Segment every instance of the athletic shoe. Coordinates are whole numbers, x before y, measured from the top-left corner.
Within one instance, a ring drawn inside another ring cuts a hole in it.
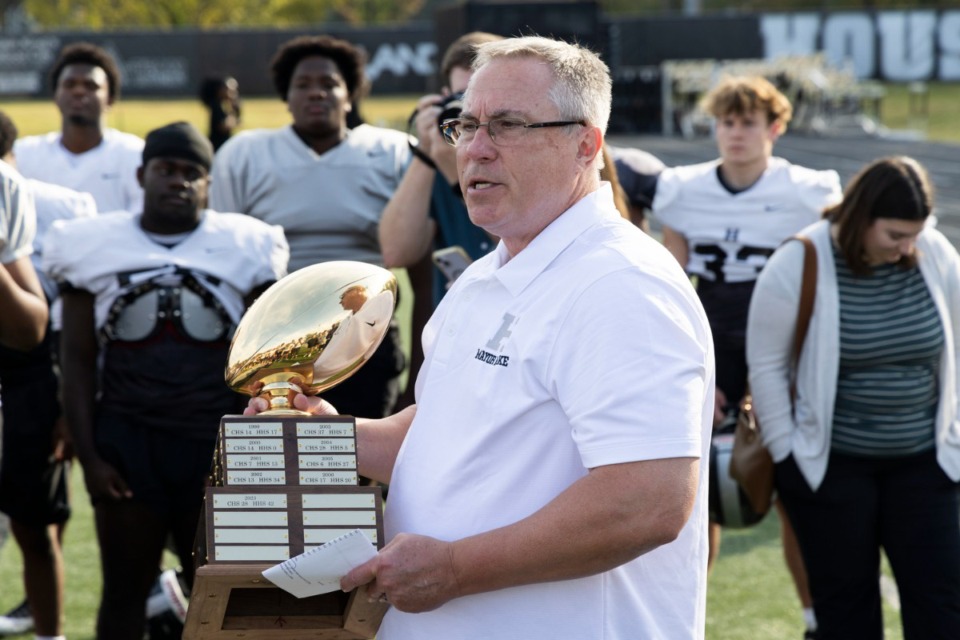
[[[16,607],[3,616],[0,616],[0,636],[11,636],[25,634],[34,630],[34,622],[29,607],[28,602],[25,600]]]
[[[803,635],[804,640],[817,640],[818,636],[816,630],[807,629]]]

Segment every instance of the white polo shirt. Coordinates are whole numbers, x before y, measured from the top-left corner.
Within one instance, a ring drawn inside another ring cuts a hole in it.
[[[378,635],[379,640],[450,638],[460,640],[696,638],[703,637],[706,579],[706,481],[714,379],[711,334],[698,298],[676,261],[660,245],[619,217],[608,184],[571,207],[510,261],[504,245],[469,267],[447,294],[422,334],[425,357],[417,382],[417,414],[396,461],[386,515],[387,539],[405,531],[451,541],[517,522],[540,509],[594,467],[643,460],[694,456],[701,460],[699,491],[694,513],[677,540],[613,570],[582,579],[531,585],[455,599],[432,612],[412,615],[390,610]]]

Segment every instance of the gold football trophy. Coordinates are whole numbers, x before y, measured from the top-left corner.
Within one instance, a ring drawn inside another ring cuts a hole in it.
[[[270,409],[255,416],[224,416],[196,540],[196,576],[183,637],[188,640],[252,637],[258,638],[339,640],[373,638],[388,605],[368,602],[362,588],[348,594],[337,591],[299,600],[263,578],[261,571],[358,528],[379,548],[384,544],[381,487],[358,486],[355,422],[351,416],[314,416],[293,408],[293,398],[299,393],[315,395],[347,379],[370,358],[387,333],[397,298],[397,281],[388,270],[360,262],[338,261],[309,266],[283,278],[264,292],[241,319],[230,347],[225,373],[226,383],[236,391],[268,400]]]

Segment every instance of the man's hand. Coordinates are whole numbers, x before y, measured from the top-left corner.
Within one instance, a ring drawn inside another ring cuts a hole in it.
[[[61,415],[55,422],[53,432],[53,453],[56,460],[61,461],[67,461],[72,460],[75,455],[72,437],[66,422],[65,417]]]
[[[372,601],[383,600],[402,611],[414,613],[433,610],[460,595],[460,589],[455,576],[451,544],[430,537],[407,534],[399,534],[379,552],[377,557],[354,569],[341,579],[341,587],[346,593],[366,583],[366,596]]]
[[[451,184],[457,180],[455,148],[445,142],[439,128],[438,118],[442,110],[439,105],[445,97],[437,94],[425,95],[418,101],[415,122],[419,143],[418,148],[432,159],[438,169]]]
[[[436,94],[430,94],[419,98],[416,109],[416,116],[414,122],[420,150],[427,154],[432,156],[431,152],[434,148],[444,144],[439,134],[438,119],[441,109],[438,104],[443,100],[443,96]]]
[[[714,428],[720,425],[726,418],[726,413],[727,399],[724,393],[719,387],[715,387],[715,400],[713,424]]]
[[[293,404],[295,408],[315,415],[340,415],[332,404],[321,398],[316,396],[307,396],[303,394],[298,394],[294,397]],[[259,396],[255,396],[250,399],[247,407],[243,410],[243,415],[248,416],[256,415],[269,409],[269,405],[267,401]]]
[[[85,484],[88,492],[93,499],[121,500],[132,498],[133,494],[122,477],[115,468],[101,459],[97,459],[82,465],[84,473]]]

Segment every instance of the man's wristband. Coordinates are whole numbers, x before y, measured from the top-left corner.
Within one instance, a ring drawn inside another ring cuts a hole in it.
[[[425,153],[419,149],[419,147],[412,142],[410,142],[409,145],[411,152],[414,156],[425,164],[429,167],[436,170],[437,169],[436,165],[432,159]]]

